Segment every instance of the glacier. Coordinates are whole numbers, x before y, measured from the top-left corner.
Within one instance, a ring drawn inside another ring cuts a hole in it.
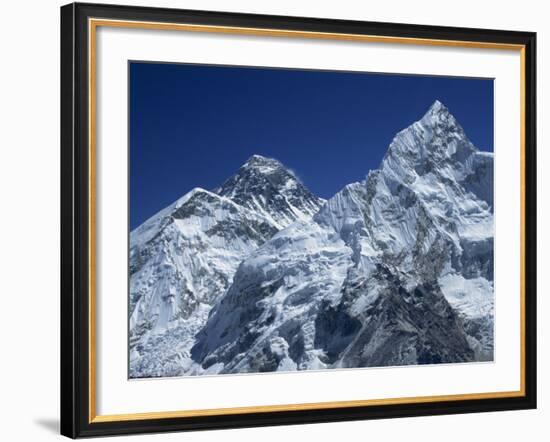
[[[486,361],[493,360],[494,293],[493,284],[493,153],[480,151],[473,145],[456,119],[442,103],[436,101],[422,118],[396,135],[378,169],[368,172],[364,181],[349,184],[327,201],[315,197],[292,173],[276,160],[253,155],[236,174],[212,192],[196,188],[133,231],[130,238],[130,377],[146,377],[284,371]]]

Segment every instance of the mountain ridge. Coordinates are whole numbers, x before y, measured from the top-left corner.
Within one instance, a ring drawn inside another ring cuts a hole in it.
[[[463,185],[475,171],[476,162],[469,157],[479,154],[454,118],[441,103],[435,103],[422,118],[396,135],[378,169],[370,172],[363,182],[349,184],[325,203],[311,221],[292,224],[264,244],[241,264],[227,293],[213,311],[191,352],[194,359],[210,372],[227,373],[284,370],[301,370],[338,367],[373,366],[472,361],[492,358],[492,208]],[[472,298],[463,289],[468,285],[476,290]],[[245,293],[248,301],[241,302]],[[432,329],[437,323],[438,333]]]
[[[169,376],[418,364],[491,360],[493,356],[493,203],[492,192],[493,154],[480,151],[473,145],[458,122],[441,102],[435,101],[422,118],[396,134],[379,166],[359,182],[348,184],[327,201],[314,196],[291,171],[276,160],[253,154],[234,174],[215,190],[194,189],[139,227],[143,241],[134,241],[141,248],[155,237],[153,230],[166,230],[170,219],[185,226],[183,237],[188,241],[189,223],[198,212],[184,208],[198,194],[210,200],[205,220],[200,223],[201,247],[193,242],[188,259],[207,256],[197,271],[203,275],[219,274],[205,290],[216,290],[212,300],[186,292],[195,302],[187,310],[188,316],[166,321],[158,306],[155,302],[147,304],[146,332],[137,334],[130,348],[130,377]],[[164,255],[182,253],[165,246],[181,240],[181,229],[161,242]],[[229,220],[219,216],[221,208],[237,210]],[[164,292],[175,281],[171,273],[165,280]],[[216,273],[214,263],[224,263],[225,271]],[[161,333],[150,324],[161,319]],[[173,218],[176,211],[185,212],[183,217]],[[151,253],[139,252],[150,261]],[[212,254],[219,249],[219,260]],[[226,259],[229,250],[234,259]],[[133,312],[137,303],[130,303]]]

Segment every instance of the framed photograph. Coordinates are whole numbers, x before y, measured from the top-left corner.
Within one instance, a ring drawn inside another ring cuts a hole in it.
[[[61,8],[61,433],[73,437],[289,424],[536,408],[536,292],[535,33],[105,5],[71,4]]]

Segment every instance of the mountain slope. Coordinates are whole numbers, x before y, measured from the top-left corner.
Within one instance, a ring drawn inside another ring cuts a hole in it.
[[[241,264],[227,293],[216,306],[192,350],[192,357],[208,372],[224,373],[474,361],[492,359],[493,260],[492,154],[477,151],[456,120],[441,103],[435,102],[422,119],[397,134],[378,170],[371,172],[364,182],[350,184],[328,201],[311,220],[292,224],[263,245]]]

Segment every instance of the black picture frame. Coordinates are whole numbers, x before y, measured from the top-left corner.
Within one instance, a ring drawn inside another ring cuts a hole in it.
[[[123,434],[231,428],[433,415],[536,408],[536,109],[536,33],[522,32],[308,18],[141,7],[72,3],[61,8],[61,434],[72,438]],[[523,283],[524,294],[524,394],[520,396],[343,407],[312,410],[307,409],[191,417],[154,417],[132,420],[93,421],[90,410],[93,405],[89,389],[94,387],[89,372],[90,360],[90,245],[88,232],[90,227],[89,140],[89,18],[188,24],[362,35],[497,44],[521,45],[524,52],[524,243]]]

